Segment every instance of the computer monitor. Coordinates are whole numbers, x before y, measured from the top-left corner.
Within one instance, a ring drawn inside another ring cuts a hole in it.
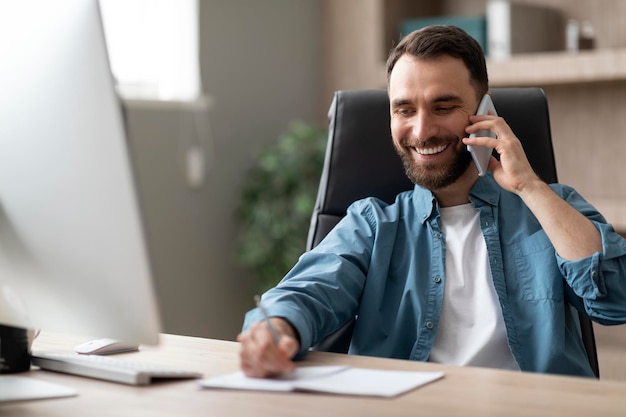
[[[97,0],[21,0],[0,1],[0,324],[45,330],[89,337],[109,337],[135,343],[157,344],[160,324],[147,247],[121,106],[114,87]]]

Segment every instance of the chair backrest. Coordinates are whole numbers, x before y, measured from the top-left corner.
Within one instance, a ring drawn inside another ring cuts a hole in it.
[[[393,147],[390,129],[389,100],[386,90],[347,90],[336,92],[329,111],[329,134],[324,165],[307,241],[307,250],[315,247],[341,219],[352,202],[365,197],[377,197],[389,203],[393,202],[398,193],[412,189],[413,185],[405,175],[402,164]],[[539,176],[549,184],[557,181],[556,168],[552,144],[548,106],[544,91],[539,88],[491,88],[491,95],[498,114],[504,118],[522,143],[530,163]],[[316,345],[313,349],[338,352],[347,352],[354,323],[347,323],[343,328]],[[593,327],[586,316],[579,314],[582,336],[591,366],[597,377],[599,372]]]

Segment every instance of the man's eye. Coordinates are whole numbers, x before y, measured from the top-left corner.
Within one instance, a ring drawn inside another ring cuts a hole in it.
[[[414,111],[410,109],[406,109],[402,108],[403,109],[399,109],[396,111],[399,115],[404,116],[408,116],[414,113]]]
[[[434,110],[439,113],[445,113],[449,112],[454,108],[450,106],[446,106],[444,107],[438,107]]]

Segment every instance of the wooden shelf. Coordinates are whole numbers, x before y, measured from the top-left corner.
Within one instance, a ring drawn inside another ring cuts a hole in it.
[[[490,78],[490,86],[537,86],[626,80],[626,48],[586,51],[581,51],[577,53],[560,52],[556,53],[541,53],[516,55],[505,61],[498,61],[488,60],[487,64]]]
[[[530,54],[518,54],[507,60],[497,61],[487,59],[487,63],[490,87],[519,87],[530,86],[539,87],[543,86],[601,82],[612,81],[626,81],[626,48],[591,51],[582,51],[577,53],[557,52],[551,53],[547,52]],[[381,88],[385,88],[386,73],[385,64],[381,63],[376,70],[378,83]]]

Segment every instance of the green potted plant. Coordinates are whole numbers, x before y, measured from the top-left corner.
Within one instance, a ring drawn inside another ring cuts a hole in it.
[[[240,226],[237,259],[240,264],[255,271],[259,279],[258,291],[263,291],[275,285],[295,263],[305,249],[309,224],[317,193],[324,157],[327,138],[326,131],[301,122],[292,122],[285,133],[280,136],[276,144],[262,151],[258,158],[258,162],[246,175],[242,189],[240,203],[236,212],[237,220]]]

